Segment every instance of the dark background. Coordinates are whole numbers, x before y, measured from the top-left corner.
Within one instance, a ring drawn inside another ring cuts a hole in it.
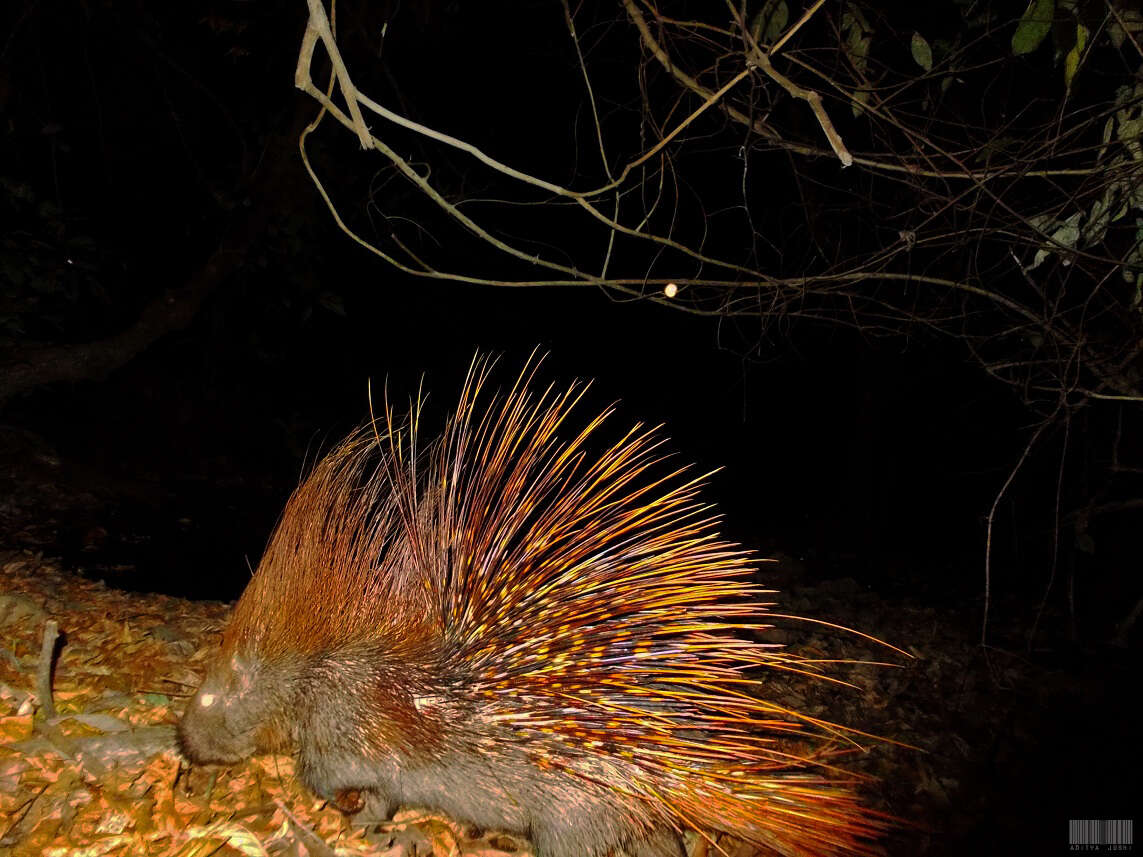
[[[115,585],[203,598],[234,598],[307,462],[369,414],[368,383],[403,400],[427,377],[430,424],[440,425],[475,351],[502,352],[505,378],[537,347],[549,352],[547,378],[596,378],[588,408],[620,400],[622,420],[664,424],[680,457],[716,473],[709,494],[724,511],[726,532],[750,547],[791,558],[799,585],[847,577],[888,604],[919,603],[942,611],[973,637],[983,616],[985,516],[1039,422],[1009,391],[977,368],[956,341],[922,335],[874,340],[853,330],[794,322],[763,333],[751,320],[694,317],[659,305],[584,288],[496,289],[406,277],[354,245],[336,227],[296,156],[296,132],[313,117],[314,103],[291,86],[305,4],[108,2],[9,3],[0,32],[1,346],[9,359],[46,342],[67,345],[112,337],[167,290],[178,290],[223,257],[231,266],[182,323],[108,370],[13,396],[0,414],[4,488],[2,543],[44,549]],[[343,46],[365,91],[423,123],[462,135],[523,170],[576,159],[577,134],[588,135],[578,78],[559,7],[549,2],[514,3],[511,12],[489,11],[489,4],[433,2],[344,10]],[[993,642],[1024,651],[1037,618],[1036,656],[1078,673],[1111,660],[1103,646],[1138,591],[1137,519],[1121,515],[1092,525],[1093,544],[1078,545],[1068,517],[1091,492],[1083,474],[1107,452],[1082,440],[1120,417],[1113,414],[1075,425],[1060,511],[1055,510],[1063,429],[1049,431],[997,510],[992,558]],[[327,123],[309,149],[356,223],[384,237],[389,217],[418,217],[425,209],[414,190],[378,167],[345,130]],[[606,80],[629,76],[633,37],[616,15],[591,63]],[[1039,739],[1050,754],[1063,734],[1089,733],[1129,715],[1099,704],[1069,712]],[[1076,778],[1092,775],[1105,808],[1120,796],[1116,749],[1100,748],[1094,774],[1088,747],[1074,749]],[[495,264],[443,227],[426,242],[455,255],[454,270]],[[1064,764],[1031,765],[992,755],[1008,783],[1065,769]],[[774,228],[799,199],[776,172],[771,189]],[[465,190],[465,165],[446,156],[441,185]],[[1138,440],[1128,433],[1120,452],[1143,462]],[[381,63],[374,66],[383,21],[392,20]],[[394,132],[393,145],[414,145]]]
[[[507,374],[535,347],[550,351],[551,378],[596,377],[596,406],[620,398],[625,419],[666,424],[677,451],[706,469],[722,468],[712,491],[727,513],[727,528],[743,542],[811,560],[813,570],[894,584],[904,573],[963,595],[979,591],[983,516],[1029,435],[1030,418],[1010,395],[973,368],[955,344],[928,339],[876,342],[849,330],[793,323],[764,337],[749,319],[700,318],[593,289],[501,290],[406,277],[353,245],[335,227],[292,150],[298,124],[313,117],[312,101],[290,86],[305,8],[226,3],[195,9],[110,3],[28,5],[5,45],[5,136],[9,347],[18,353],[24,342],[97,340],[129,325],[153,296],[187,281],[227,233],[248,228],[246,211],[259,208],[259,228],[238,248],[244,257],[182,330],[166,335],[122,366],[86,382],[54,385],[8,403],[6,424],[33,432],[99,488],[136,490],[152,528],[182,521],[188,536],[169,548],[150,538],[153,564],[129,583],[195,595],[233,595],[241,587],[243,556],[254,562],[304,459],[367,415],[367,381],[406,396],[425,374],[435,403],[449,401],[475,351],[504,352]],[[492,16],[467,4],[432,4],[396,12],[381,71],[361,62],[363,76],[417,119],[447,132],[477,133],[480,146],[525,169],[561,162],[550,147],[571,147],[582,97],[559,8],[538,1]],[[329,124],[310,145],[325,179],[345,187],[350,216],[362,220],[423,205],[401,180],[372,174],[378,162]],[[1014,524],[1035,543],[1054,523],[1026,498],[1006,505],[1004,556]],[[593,59],[599,73],[623,82],[630,33],[616,23]],[[383,10],[356,18],[343,11],[344,52],[376,50]],[[90,523],[61,520],[61,540],[75,542]],[[472,250],[444,229],[439,240]],[[799,202],[792,189],[777,211]],[[445,171],[443,185],[464,181]],[[364,187],[386,189],[368,199]]]

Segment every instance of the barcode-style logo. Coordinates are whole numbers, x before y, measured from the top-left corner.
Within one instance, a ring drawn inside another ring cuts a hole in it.
[[[1069,824],[1069,843],[1071,851],[1126,852],[1133,850],[1133,819],[1070,819]]]

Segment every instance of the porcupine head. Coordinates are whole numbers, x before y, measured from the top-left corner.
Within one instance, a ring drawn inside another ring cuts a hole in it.
[[[604,443],[600,427],[611,412],[573,424],[583,386],[537,388],[534,363],[507,390],[489,392],[489,360],[476,360],[441,439],[419,451],[415,412],[402,424],[390,414],[351,435],[318,464],[291,497],[256,573],[237,604],[218,653],[179,725],[180,744],[194,763],[233,763],[260,752],[293,752],[304,785],[345,811],[386,817],[398,806],[426,808],[478,826],[530,836],[537,857],[682,857],[682,830],[722,830],[783,855],[875,853],[880,823],[817,751],[816,723],[767,700],[756,671],[814,668],[759,640],[765,615],[746,552],[718,537],[710,510],[698,497],[700,481],[664,464],[660,435],[637,426]]]

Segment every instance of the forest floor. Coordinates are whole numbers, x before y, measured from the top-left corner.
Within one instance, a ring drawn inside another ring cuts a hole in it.
[[[492,832],[475,831],[414,809],[404,809],[387,826],[365,829],[309,794],[295,779],[289,757],[262,757],[229,769],[188,768],[178,752],[174,727],[226,620],[228,604],[139,591],[126,544],[144,544],[151,568],[180,549],[158,537],[135,539],[116,535],[119,519],[100,521],[101,498],[51,484],[52,461],[27,454],[24,481],[7,480],[0,501],[0,855],[124,854],[509,854],[528,853],[526,843]],[[870,807],[899,819],[882,844],[887,855],[1050,854],[1069,852],[1068,819],[1132,818],[1141,751],[1131,692],[1138,684],[1136,652],[1108,644],[1081,645],[1043,633],[1030,650],[1026,606],[999,597],[991,607],[990,645],[980,645],[981,598],[957,602],[923,592],[874,592],[847,578],[810,579],[795,562],[763,564],[759,578],[775,590],[773,611],[852,628],[907,651],[908,657],[863,636],[812,623],[778,619],[767,639],[831,665],[829,673],[850,685],[764,676],[767,692],[790,709],[880,738],[851,735],[837,764],[864,777],[859,788]],[[52,684],[56,716],[47,718],[38,683],[44,670],[43,635],[49,619],[59,627]],[[692,856],[719,852],[694,835],[687,842]],[[1064,628],[1063,617],[1043,615],[1042,628]],[[751,852],[722,840],[720,846],[736,856]]]

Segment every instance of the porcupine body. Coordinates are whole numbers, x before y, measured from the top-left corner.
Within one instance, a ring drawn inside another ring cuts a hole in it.
[[[757,672],[772,669],[814,672],[812,664],[763,642],[766,615],[747,552],[717,536],[716,522],[698,495],[702,480],[662,471],[661,437],[638,426],[599,450],[596,431],[610,410],[573,429],[569,418],[584,388],[534,388],[534,365],[502,394],[487,392],[489,361],[477,360],[443,436],[422,452],[416,448],[416,412],[403,428],[391,418],[358,431],[322,460],[289,500],[261,563],[235,608],[221,648],[179,726],[181,745],[195,762],[234,762],[258,752],[293,751],[303,783],[344,810],[386,816],[399,805],[438,810],[458,820],[530,836],[538,857],[602,857],[622,849],[631,857],[681,857],[683,829],[720,829],[784,855],[871,853],[882,822],[858,803],[849,780],[831,770],[812,739],[835,729],[769,701]]]

